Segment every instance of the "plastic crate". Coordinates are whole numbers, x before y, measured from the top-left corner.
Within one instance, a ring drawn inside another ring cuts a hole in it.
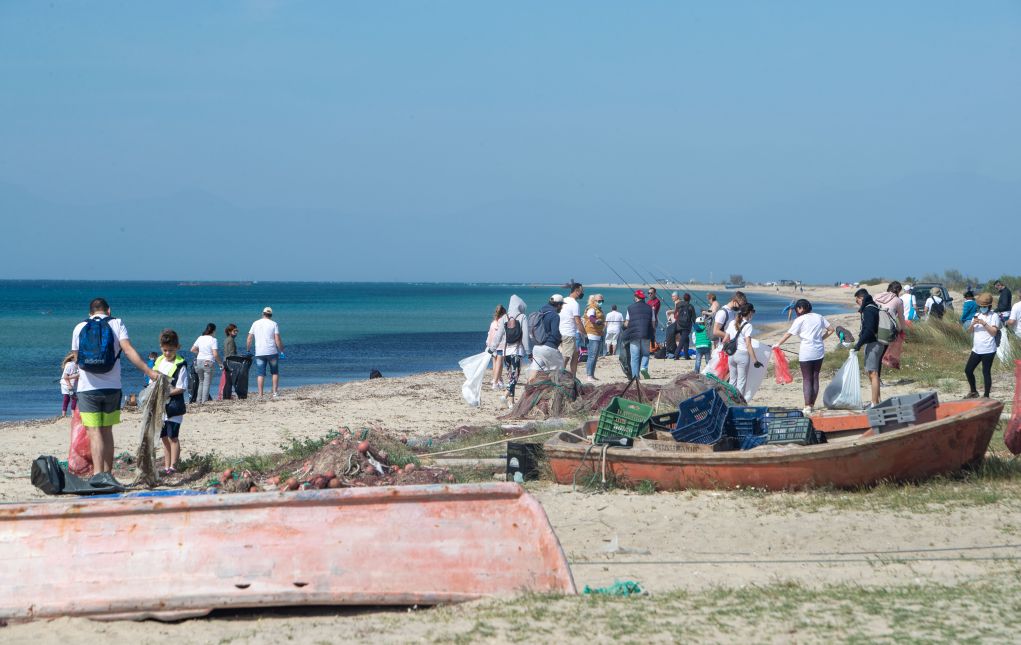
[[[650,428],[655,431],[661,431],[670,432],[674,427],[675,429],[678,420],[679,412],[675,411],[674,412],[666,413],[652,416],[650,419]]]
[[[618,397],[614,397],[609,404],[600,414],[594,439],[595,444],[614,437],[625,437],[634,438],[644,433],[654,410],[653,406],[636,402]]]
[[[800,410],[777,408],[769,408],[763,417],[770,418],[800,418],[804,416],[803,412]]]
[[[727,412],[727,418],[725,428],[727,436],[738,438],[760,434],[760,422],[767,412],[768,408],[764,407],[748,406],[730,406]]]
[[[724,427],[727,417],[727,406],[722,397],[714,390],[709,390],[679,403],[677,426],[670,432],[677,442],[705,444],[717,444],[724,436]]]
[[[825,437],[815,431],[810,418],[802,417],[790,417],[786,418],[763,418],[761,425],[766,444],[780,444],[811,445],[825,441]]]
[[[936,420],[936,410],[939,404],[937,392],[932,391],[888,398],[867,411],[869,425],[878,433],[899,429],[909,425],[928,422]]]

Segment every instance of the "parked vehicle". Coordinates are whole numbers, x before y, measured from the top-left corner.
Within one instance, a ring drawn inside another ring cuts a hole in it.
[[[934,291],[943,299],[945,309],[949,311],[953,311],[953,300],[949,292],[942,283],[935,283],[931,282],[927,283],[923,282],[912,285],[912,293],[915,298],[916,308],[920,316],[926,301]]]

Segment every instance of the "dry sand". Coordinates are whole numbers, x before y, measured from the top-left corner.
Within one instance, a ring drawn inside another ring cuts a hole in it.
[[[905,585],[928,582],[949,583],[980,579],[1003,565],[990,560],[954,559],[969,554],[993,556],[1007,552],[1001,545],[1010,544],[1015,554],[1021,523],[1021,508],[1005,503],[921,514],[902,510],[836,511],[797,504],[811,493],[765,495],[762,499],[740,492],[704,491],[642,495],[622,491],[600,494],[575,493],[567,486],[540,483],[529,486],[544,506],[571,562],[578,587],[607,584],[624,579],[638,580],[654,594],[675,589],[699,590],[712,585],[735,586],[793,580],[811,586],[845,582],[866,584]],[[228,456],[275,452],[292,438],[318,437],[341,426],[356,428],[376,426],[416,436],[436,436],[462,425],[489,425],[505,412],[496,394],[485,389],[481,408],[469,408],[460,397],[461,376],[457,371],[397,378],[286,389],[280,399],[220,402],[190,407],[182,429],[183,453],[216,452]],[[12,626],[0,629],[0,640],[45,643],[96,637],[106,640],[206,642],[235,639],[260,642],[371,639],[374,613],[340,612],[323,615],[266,614],[241,620],[207,619],[168,625],[153,622],[104,624],[80,620],[63,620]],[[67,455],[69,421],[60,419],[0,425],[0,501],[40,499],[28,478],[30,460],[40,454]],[[783,387],[767,379],[755,403],[801,407],[800,377]],[[128,412],[116,432],[118,451],[135,449],[140,415]],[[653,381],[662,382],[692,368],[691,361],[652,360]],[[601,361],[596,376],[604,382],[623,380],[615,359]],[[412,618],[402,619],[402,634],[410,641],[427,633]],[[830,317],[857,332],[856,313]],[[947,558],[923,561],[912,559],[935,552]],[[887,395],[911,391],[911,385],[886,389]],[[783,329],[763,332],[763,340],[774,340]],[[571,641],[571,626],[561,627],[561,637]]]

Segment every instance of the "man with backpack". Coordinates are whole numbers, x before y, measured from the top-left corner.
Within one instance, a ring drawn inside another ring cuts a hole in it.
[[[674,318],[675,332],[678,336],[677,341],[677,351],[674,358],[682,357],[686,360],[691,360],[689,354],[691,333],[693,323],[696,317],[696,312],[694,308],[690,303],[691,297],[689,293],[684,293],[682,299],[676,299],[676,291],[673,295],[675,299]]]
[[[871,383],[871,405],[879,404],[880,397],[880,369],[887,344],[880,342],[880,318],[881,310],[873,298],[866,289],[862,288],[855,293],[855,300],[858,305],[861,318],[861,328],[856,345],[849,351],[853,354],[864,347],[864,367]]]
[[[561,343],[560,322],[560,314],[564,304],[564,297],[559,294],[553,294],[542,308],[528,316],[528,331],[532,346],[533,367],[544,371],[561,370],[564,366],[564,357],[558,349]]]
[[[121,367],[120,357],[122,352],[136,368],[150,379],[157,379],[159,374],[145,362],[131,345],[126,327],[121,320],[110,316],[110,306],[104,298],[96,298],[91,301],[89,318],[76,326],[72,334],[71,349],[76,352],[80,374],[78,384],[78,405],[83,424],[88,433],[95,476],[100,481],[111,484],[114,453],[113,426],[119,423],[122,396]]]
[[[943,319],[945,312],[945,305],[941,296],[941,292],[937,289],[933,289],[929,297],[925,302],[924,309],[926,315],[928,319]]]

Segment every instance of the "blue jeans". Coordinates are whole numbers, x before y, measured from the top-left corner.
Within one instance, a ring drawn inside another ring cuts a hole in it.
[[[711,348],[707,347],[702,348],[696,348],[696,352],[694,370],[697,373],[701,373],[702,360],[705,359],[707,364],[711,356]]]
[[[590,378],[594,376],[596,365],[598,358],[601,354],[602,339],[595,340],[593,339],[587,339],[588,351],[586,365],[586,373]]]
[[[649,339],[643,339],[636,341],[629,341],[630,357],[630,366],[633,377],[638,377],[640,370],[648,369],[649,357]]]
[[[271,375],[278,375],[278,362],[279,354],[272,354],[274,355],[260,356],[255,356],[255,372],[256,376],[265,376],[268,367]]]

